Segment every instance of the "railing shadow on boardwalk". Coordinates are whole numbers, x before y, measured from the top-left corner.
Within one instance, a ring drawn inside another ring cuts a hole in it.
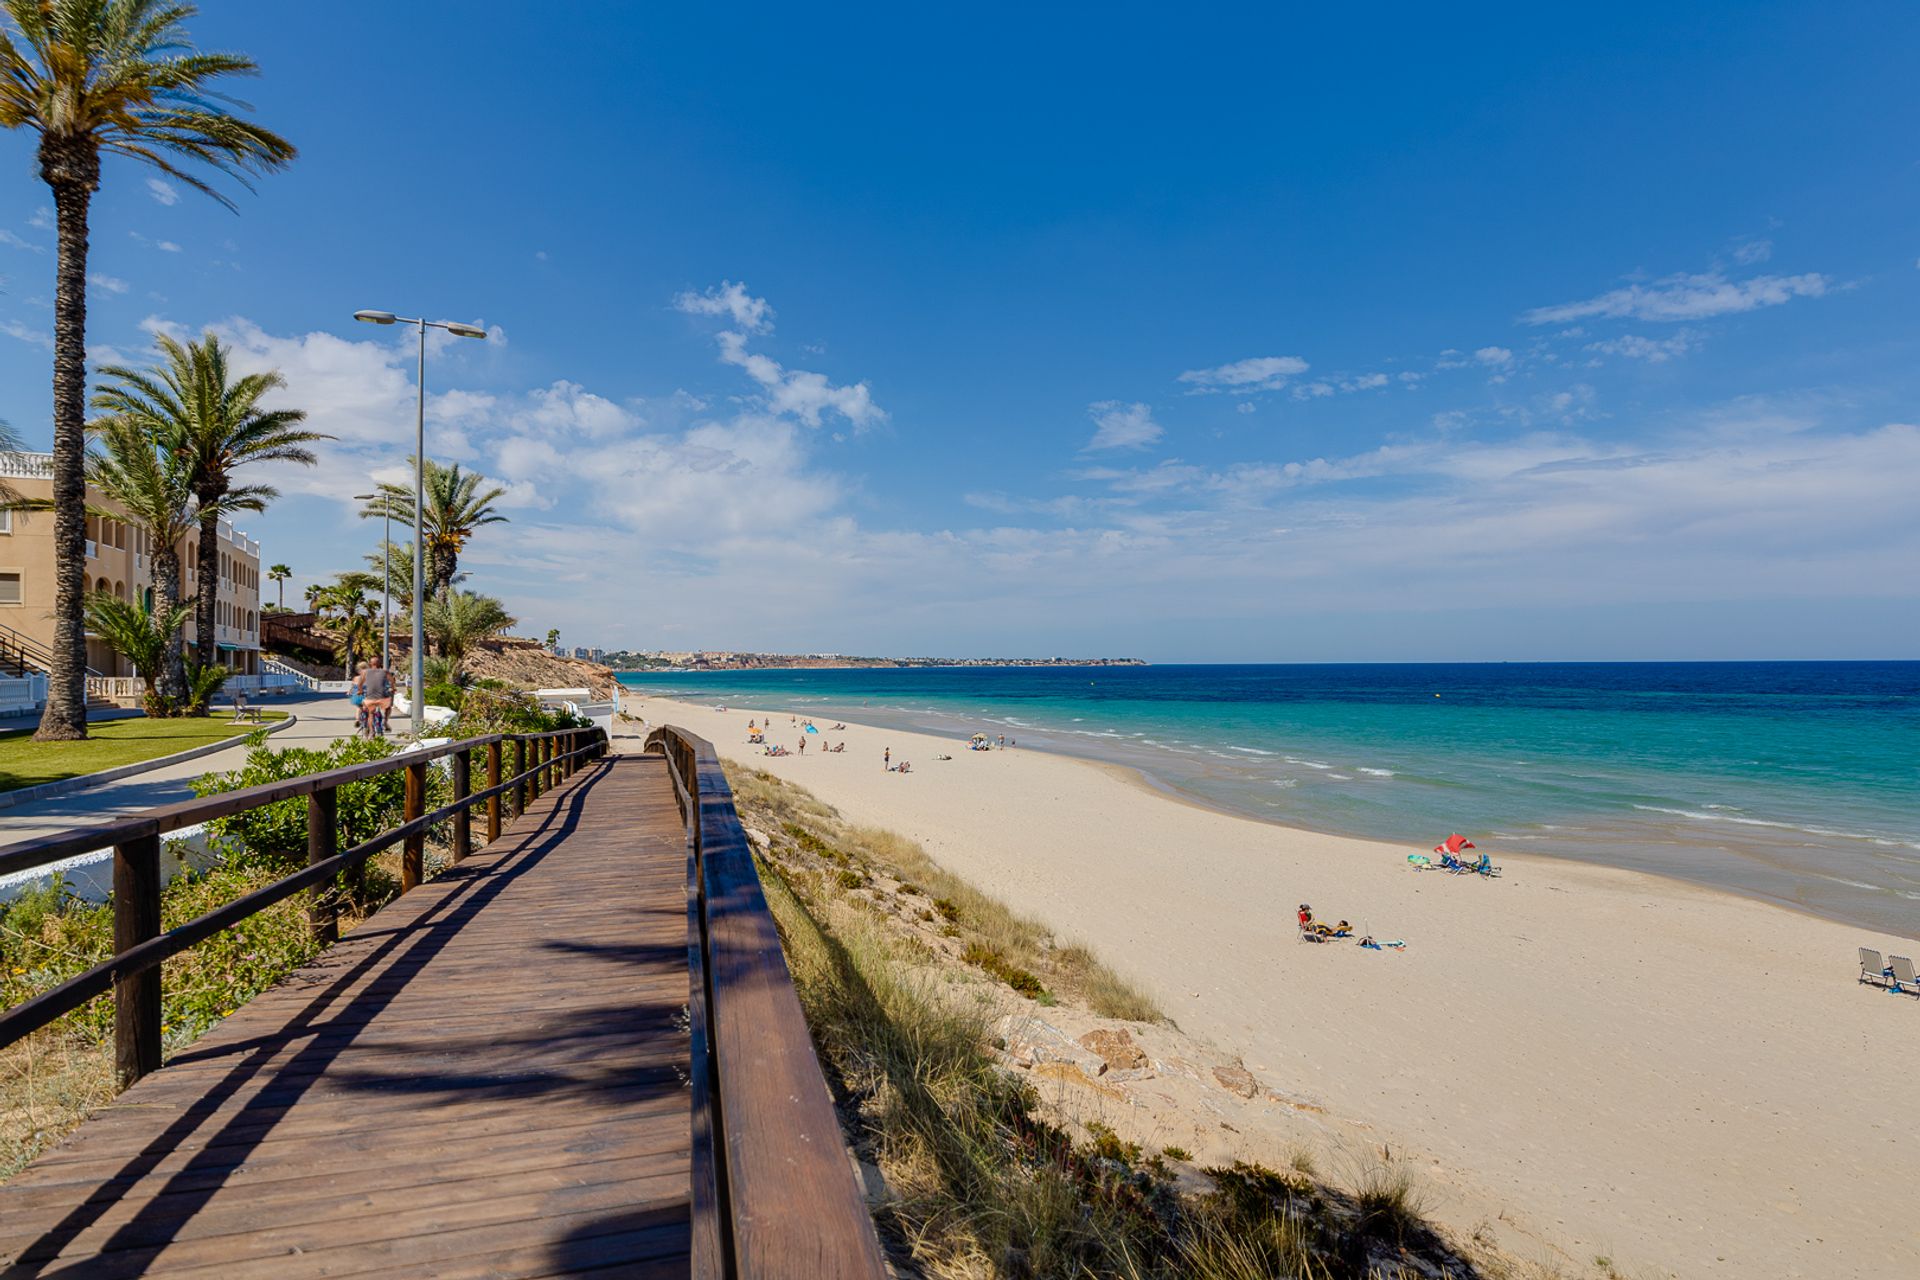
[[[146,1249],[164,1245],[272,1133],[274,1124],[314,1084],[412,1095],[424,1106],[496,1097],[524,1099],[565,1091],[575,1103],[612,1109],[683,1092],[685,1083],[669,1061],[643,1073],[577,1074],[555,1069],[524,1070],[502,1075],[330,1068],[382,1008],[405,988],[405,979],[435,956],[487,905],[554,854],[577,829],[589,793],[610,766],[592,767],[521,841],[521,845],[490,866],[462,863],[443,873],[451,891],[405,928],[383,930],[377,913],[355,937],[379,940],[349,967],[326,977],[284,1028],[272,1035],[179,1053],[169,1066],[232,1062],[224,1076],[102,1184],[102,1188],[17,1254],[17,1267],[48,1261],[119,1202],[121,1194],[192,1138],[231,1099],[268,1072],[272,1081],[203,1139],[200,1150],[162,1184],[104,1246],[105,1250]],[[683,1008],[678,1002],[637,1009],[632,1004],[567,1010],[516,1033],[490,1035],[491,1043],[539,1050],[543,1058],[562,1057],[569,1041],[656,1043],[670,1033]],[[684,947],[620,947],[620,962],[685,961]],[[405,1052],[397,1043],[371,1047],[375,1055]],[[305,1040],[291,1059],[277,1060],[287,1047]],[[382,980],[353,990],[366,976],[378,972]],[[368,1056],[369,1045],[356,1049],[356,1063]]]
[[[656,1274],[707,1280],[878,1280],[885,1268],[726,780],[711,744],[672,728],[653,732],[646,755],[611,758],[599,729],[473,738],[391,759],[243,790],[0,848],[0,871],[35,867],[91,849],[114,849],[115,955],[0,1016],[0,1044],[13,1043],[103,992],[113,992],[116,1070],[131,1092],[0,1190],[0,1278],[63,1275],[120,1279],[159,1273],[262,1277],[456,1272],[462,1275]],[[161,1067],[160,962],[299,893],[323,948],[338,932],[329,885],[383,849],[402,845],[402,897]],[[161,930],[156,869],[160,838],[189,824],[299,797],[308,803],[308,865],[189,922]],[[404,821],[348,850],[338,848],[338,787],[405,769]],[[424,837],[450,822],[453,867],[422,884]],[[426,768],[437,760],[452,774],[452,804],[427,812]],[[484,805],[486,851],[476,856],[473,835]],[[472,785],[482,751],[487,784]]]

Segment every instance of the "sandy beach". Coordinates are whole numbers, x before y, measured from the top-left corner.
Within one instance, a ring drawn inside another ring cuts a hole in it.
[[[1920,1066],[1920,1002],[1855,984],[1857,946],[1907,953],[1913,944],[1672,880],[1489,848],[1506,873],[1496,882],[1412,871],[1400,846],[1306,832],[1215,812],[1165,795],[1126,770],[1029,750],[970,753],[956,740],[857,726],[809,737],[807,754],[770,759],[745,743],[747,719],[777,713],[773,740],[794,747],[800,736],[779,707],[711,707],[631,696],[625,710],[654,723],[678,723],[711,739],[724,757],[800,783],[853,819],[913,836],[943,865],[1099,954],[1152,993],[1181,1027],[1238,1054],[1268,1082],[1321,1099],[1343,1135],[1421,1159],[1435,1217],[1464,1232],[1484,1222],[1511,1248],[1545,1240],[1582,1268],[1605,1256],[1626,1275],[1830,1277],[1920,1275],[1920,1233],[1911,1210],[1920,1164],[1914,1085]],[[1400,952],[1298,942],[1292,916],[1297,903],[1408,947]],[[905,776],[883,769],[885,749],[914,765]],[[820,754],[821,739],[847,744],[844,754]]]

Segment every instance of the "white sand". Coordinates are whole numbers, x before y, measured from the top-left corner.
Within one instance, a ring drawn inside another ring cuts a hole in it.
[[[1493,850],[1507,874],[1495,882],[1410,871],[1405,848],[1248,821],[1164,797],[1121,769],[1025,750],[972,754],[950,739],[856,726],[824,737],[847,742],[845,753],[769,759],[744,744],[748,707],[722,713],[685,703],[632,698],[627,711],[708,736],[723,755],[800,783],[853,819],[913,836],[944,866],[1096,952],[1151,992],[1182,1027],[1240,1055],[1271,1086],[1312,1094],[1398,1155],[1427,1159],[1436,1213],[1459,1227],[1504,1211],[1499,1237],[1549,1239],[1582,1268],[1604,1254],[1631,1275],[1650,1267],[1686,1276],[1920,1276],[1920,1001],[1856,985],[1856,946],[1911,952],[1901,941],[1673,880]],[[1403,954],[1297,942],[1292,917],[1299,902],[1410,945]],[[906,777],[882,770],[885,746],[915,766]],[[773,739],[792,747],[800,736],[781,714]]]

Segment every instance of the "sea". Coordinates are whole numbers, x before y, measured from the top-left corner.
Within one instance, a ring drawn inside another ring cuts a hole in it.
[[[1920,662],[1828,662],[1198,665],[813,669],[621,674],[629,692],[741,705],[954,736],[1005,735],[1018,749],[1059,752],[1134,767],[1152,784],[1221,810],[1302,828],[1379,839],[1421,852],[1456,830],[1486,849],[1576,859],[1666,875],[1759,897],[1877,931],[1920,937]]]

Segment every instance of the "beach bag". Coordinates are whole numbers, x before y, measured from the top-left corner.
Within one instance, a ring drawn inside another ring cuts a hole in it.
[[[356,691],[350,695],[350,704],[359,707],[364,705],[364,697],[360,692]]]

